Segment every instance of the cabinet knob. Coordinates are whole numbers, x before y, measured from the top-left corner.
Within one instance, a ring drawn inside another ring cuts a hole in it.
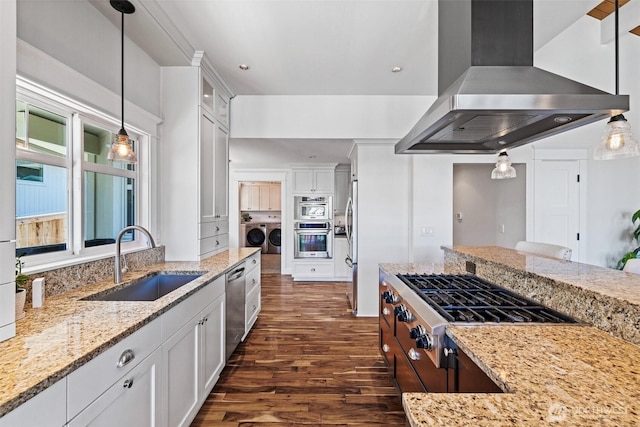
[[[252,279],[252,285],[255,285],[256,283],[256,279],[254,279],[256,278]]]
[[[219,241],[217,240],[216,239],[215,245],[218,246],[219,245]]]
[[[133,360],[134,360],[135,356],[134,352],[130,349],[126,349],[121,355],[116,366],[118,367],[116,368],[121,368],[125,366]]]
[[[132,378],[124,381],[123,386],[125,388],[126,388],[130,389],[133,385],[134,379]]]
[[[256,258],[255,260],[254,258],[252,261],[252,265],[253,263],[255,265],[257,262]]]
[[[383,344],[382,348],[383,352],[388,353],[390,350],[390,346],[387,344]]]
[[[216,226],[216,232],[220,231],[220,230],[219,226]]]
[[[311,268],[310,270],[311,272],[315,272],[317,270],[315,268]]]

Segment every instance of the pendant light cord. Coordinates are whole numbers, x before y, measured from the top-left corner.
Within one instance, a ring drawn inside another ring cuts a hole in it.
[[[124,131],[124,12],[121,12],[121,127]]]
[[[619,14],[618,16],[619,9],[619,0],[615,0],[615,16],[614,14],[615,22],[615,81],[615,94],[619,96]]]

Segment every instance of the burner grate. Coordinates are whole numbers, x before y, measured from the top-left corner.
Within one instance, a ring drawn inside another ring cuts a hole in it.
[[[449,322],[480,323],[492,322],[497,323],[575,323],[574,319],[496,285],[472,275],[397,275],[405,283],[429,305]]]

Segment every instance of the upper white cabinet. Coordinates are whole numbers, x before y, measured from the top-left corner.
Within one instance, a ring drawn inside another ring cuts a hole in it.
[[[317,168],[312,169],[308,168],[295,168],[292,170],[293,174],[293,193],[300,193],[311,194],[316,193],[334,193],[334,168]]]
[[[281,211],[281,203],[280,184],[274,183],[242,183],[240,190],[240,209],[244,211]]]
[[[347,167],[338,166],[335,171],[335,197],[333,205],[334,212],[339,215],[344,214],[347,200],[349,196],[350,173],[350,169]]]
[[[160,144],[162,168],[161,196],[162,208],[162,239],[165,246],[167,260],[199,260],[228,248],[228,120],[228,112],[223,117],[215,112],[222,93],[205,79],[203,70],[198,66],[162,67],[163,124],[162,139]]]

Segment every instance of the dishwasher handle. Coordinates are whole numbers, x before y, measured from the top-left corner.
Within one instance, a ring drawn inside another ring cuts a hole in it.
[[[228,274],[227,280],[229,281],[233,281],[242,278],[244,274],[245,268],[246,267],[241,267]]]

